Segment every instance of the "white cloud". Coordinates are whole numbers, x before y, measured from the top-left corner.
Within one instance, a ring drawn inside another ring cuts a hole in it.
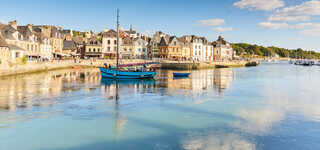
[[[232,31],[232,27],[216,27],[218,28],[214,28],[211,30],[221,32]]]
[[[299,5],[282,8],[283,9],[278,10],[272,15],[267,19],[270,21],[280,21],[284,22],[301,21],[307,21],[311,19],[311,16],[319,16],[320,14],[320,0],[312,0],[303,3]]]
[[[237,134],[231,133],[211,133],[207,135],[203,135],[198,133],[189,133],[182,141],[182,145],[185,150],[200,150],[198,149],[205,150],[256,150],[256,145],[247,139]]]
[[[236,7],[238,7],[242,9],[257,10],[270,11],[284,6],[284,2],[281,0],[242,0],[232,4]]]
[[[216,19],[212,19],[204,20],[200,20],[198,23],[199,26],[217,26],[221,25],[225,23],[225,20],[223,19],[218,19],[220,18]]]
[[[320,28],[316,29],[308,29],[300,31],[300,34],[308,36],[320,37]]]
[[[275,30],[280,29],[287,28],[291,27],[286,23],[278,23],[266,22],[262,22],[258,24],[260,25],[259,26],[266,29]]]

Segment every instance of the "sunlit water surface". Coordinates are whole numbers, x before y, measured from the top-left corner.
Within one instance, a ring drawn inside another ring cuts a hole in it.
[[[2,78],[0,80],[0,150],[95,150],[116,149],[158,150],[167,149],[177,150],[181,149],[192,150],[204,149],[211,150],[320,150],[320,67],[304,67],[291,65],[284,63],[275,63],[273,64],[262,64],[258,67],[191,71],[191,77],[186,79],[173,79],[172,75],[173,71],[160,70],[156,80],[135,80],[114,82],[110,80],[102,79],[97,69],[83,70],[63,70],[44,73]]]

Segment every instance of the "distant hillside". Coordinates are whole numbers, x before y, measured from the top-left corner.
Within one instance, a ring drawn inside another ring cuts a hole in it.
[[[299,58],[307,58],[320,59],[320,54],[319,52],[311,51],[311,52],[304,50],[300,48],[296,49],[289,49],[274,47],[275,46],[270,47],[266,47],[244,43],[233,43],[232,46],[235,51],[236,51],[237,55],[239,55],[245,57],[259,56],[264,57],[275,56],[276,54],[280,56],[281,57],[287,57],[294,58],[298,57]]]

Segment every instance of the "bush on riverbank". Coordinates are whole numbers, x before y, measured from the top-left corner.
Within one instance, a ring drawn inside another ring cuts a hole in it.
[[[320,57],[320,53],[314,51],[310,51],[304,50],[300,48],[296,49],[289,49],[274,47],[275,46],[267,47],[261,46],[248,44],[246,43],[235,43],[231,45],[236,52],[236,54],[245,57],[270,57],[278,55],[279,57],[302,58],[304,59],[307,58],[319,59]]]

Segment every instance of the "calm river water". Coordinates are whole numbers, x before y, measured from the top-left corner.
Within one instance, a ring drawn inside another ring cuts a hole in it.
[[[116,150],[120,149],[155,150],[177,150],[181,149],[192,150],[320,150],[320,67],[306,67],[290,65],[286,63],[275,63],[273,64],[262,64],[258,67],[246,68],[233,68],[191,71],[193,75],[187,79],[172,79],[172,71],[160,70],[156,80],[113,81],[102,79],[97,69],[81,70],[62,70],[43,73],[1,78],[0,83],[0,150]]]

